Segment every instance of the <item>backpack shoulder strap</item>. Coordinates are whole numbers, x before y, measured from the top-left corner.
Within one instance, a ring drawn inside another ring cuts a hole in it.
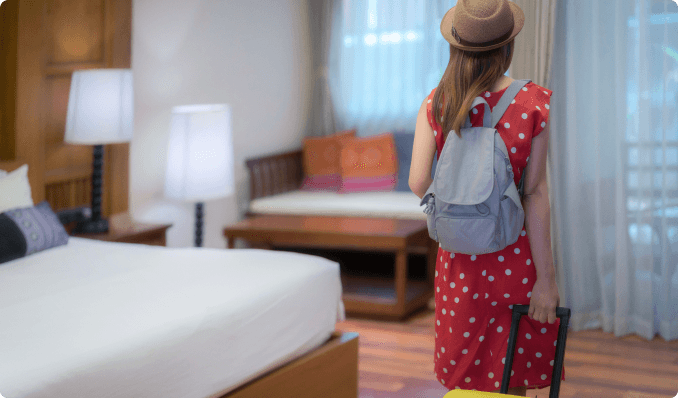
[[[491,120],[491,112],[490,107],[486,100],[481,96],[477,96],[474,100],[472,104],[471,109],[475,108],[478,104],[484,104],[485,109],[484,110],[483,126],[487,127],[490,126]],[[469,115],[467,115],[464,124],[461,128],[467,128],[472,127]]]
[[[508,108],[512,101],[523,87],[532,80],[526,79],[522,80],[515,80],[506,90],[502,96],[499,100],[496,106],[493,108],[491,126],[494,127],[496,126],[503,115]]]

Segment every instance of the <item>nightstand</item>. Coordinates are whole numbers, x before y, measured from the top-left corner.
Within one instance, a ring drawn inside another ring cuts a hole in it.
[[[135,243],[160,246],[166,246],[166,231],[172,224],[147,224],[134,221],[127,212],[113,215],[108,218],[109,224],[109,232],[100,234],[75,234],[72,236],[107,241],[116,242]]]

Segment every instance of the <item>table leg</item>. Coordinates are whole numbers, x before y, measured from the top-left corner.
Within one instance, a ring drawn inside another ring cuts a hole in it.
[[[233,236],[228,236],[227,239],[227,246],[229,249],[233,249],[234,247],[234,242],[235,240]]]
[[[406,248],[401,248],[396,252],[395,271],[395,284],[397,303],[396,305],[398,313],[402,315],[405,310],[406,300],[407,278],[408,269],[407,254]]]
[[[270,242],[262,241],[250,241],[249,243],[249,247],[255,249],[273,250],[273,246]]]

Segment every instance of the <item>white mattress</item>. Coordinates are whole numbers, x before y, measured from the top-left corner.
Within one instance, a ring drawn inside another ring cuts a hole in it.
[[[203,398],[224,393],[321,345],[332,333],[338,316],[343,317],[340,276],[338,264],[322,258],[302,254],[256,250],[176,249],[70,238],[69,244],[0,265],[0,393],[9,398],[69,397],[168,397]]]
[[[394,191],[384,192],[346,193],[320,192],[311,192],[297,190],[256,199],[249,204],[251,213],[267,214],[312,215],[337,216],[344,216],[425,220],[427,216],[423,212],[424,206],[419,206],[420,200],[413,192],[398,192]]]

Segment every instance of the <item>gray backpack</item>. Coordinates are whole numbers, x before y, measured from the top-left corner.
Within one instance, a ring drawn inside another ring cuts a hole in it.
[[[524,172],[519,183],[520,191],[514,182],[514,175],[506,146],[498,131],[494,128],[516,95],[531,80],[516,80],[506,90],[491,113],[488,102],[480,96],[475,98],[472,107],[485,103],[483,127],[471,127],[469,116],[461,129],[461,139],[452,131],[448,135],[438,160],[433,181],[419,205],[426,205],[427,223],[430,237],[439,242],[443,249],[450,252],[468,254],[484,254],[498,251],[516,242],[524,224],[524,212],[521,201]]]

